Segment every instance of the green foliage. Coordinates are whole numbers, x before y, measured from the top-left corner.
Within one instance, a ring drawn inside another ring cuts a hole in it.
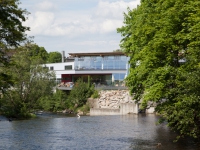
[[[91,78],[88,74],[88,87],[92,86],[91,85]]]
[[[7,50],[9,49],[20,45],[20,43],[26,40],[27,40],[27,38],[25,33],[28,29],[29,31],[29,27],[24,26],[21,24],[27,20],[26,16],[28,13],[27,11],[22,9],[18,7],[19,3],[19,1],[17,0],[0,0],[0,87],[3,88],[7,88],[9,84],[12,84],[11,77],[7,74],[6,74],[4,70],[9,67],[9,65],[8,56],[13,53]]]
[[[19,100],[17,99],[16,98],[14,102],[13,100],[11,105],[8,101],[9,100],[1,99],[0,98],[1,104],[1,109],[0,111],[2,115],[4,115],[9,118],[16,118],[21,119],[30,118],[31,116],[31,115],[27,109],[25,104]]]
[[[29,53],[30,57],[32,60],[36,60],[39,61],[40,64],[45,63],[46,63],[48,58],[48,54],[44,47],[40,47],[36,44],[28,43],[25,45],[29,50]]]
[[[78,108],[76,108],[84,113],[82,114],[85,114],[90,111],[90,109],[89,105],[86,104]]]
[[[50,95],[45,97],[41,97],[40,100],[39,104],[39,108],[43,110],[55,112],[63,110],[67,108],[71,108],[72,106],[72,104],[67,99],[67,94],[64,92],[60,90],[56,90],[56,93],[53,93],[53,95]]]
[[[10,60],[10,62],[12,65],[4,70],[8,75],[12,77],[11,79],[12,79],[13,84],[9,86],[10,87],[6,89],[2,89],[3,94],[3,98],[0,100],[1,108],[1,112],[6,115],[16,117],[28,117],[27,114],[29,114],[33,109],[37,108],[38,102],[38,101],[42,96],[46,96],[51,95],[53,91],[52,90],[55,85],[52,81],[55,77],[55,74],[42,67],[37,60],[38,59],[32,59],[29,55],[29,49],[25,46],[26,47],[21,47],[17,49],[16,53],[14,54]]]
[[[58,63],[62,61],[62,57],[61,53],[57,52],[50,52],[48,55],[48,61],[46,62],[51,63]]]
[[[89,87],[87,83],[83,82],[83,80],[82,79],[78,79],[71,91],[69,95],[68,99],[75,107],[75,105],[80,106],[84,105],[87,101],[87,97],[88,98],[92,95],[94,91],[94,87],[92,86],[93,87]]]
[[[100,96],[98,91],[96,90],[95,89],[91,97],[95,99],[95,98],[99,98]]]
[[[121,49],[130,56],[130,73],[126,79],[126,83],[129,88],[131,93],[134,93],[134,98],[138,101],[142,100],[142,107],[146,109],[149,101],[157,103],[156,111],[164,117],[171,128],[179,132],[180,136],[178,137],[190,136],[196,138],[200,138],[200,113],[199,109],[200,103],[200,66],[200,44],[199,40],[200,34],[200,0],[172,0],[168,1],[164,0],[154,1],[141,1],[141,5],[132,10],[128,9],[128,13],[124,15],[124,23],[125,25],[116,30],[124,37],[121,41]],[[179,61],[183,59],[187,60],[184,64]]]
[[[29,13],[25,10],[22,10],[22,9],[18,7],[19,3],[19,0],[0,0],[0,47],[1,49],[3,45],[7,47],[8,46],[18,46],[22,41],[26,40],[25,31],[29,30],[29,28],[22,25],[22,22],[25,22],[27,18],[26,19],[26,15]]]

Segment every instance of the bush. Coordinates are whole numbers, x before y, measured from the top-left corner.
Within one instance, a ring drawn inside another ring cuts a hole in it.
[[[94,87],[88,86],[88,84],[83,82],[83,80],[82,79],[78,79],[71,91],[69,95],[68,99],[74,106],[76,105],[77,107],[82,106],[85,104],[86,104],[87,100],[87,98],[91,97],[91,95],[92,95],[94,91]]]
[[[77,108],[77,110],[79,110],[83,112],[83,114],[85,114],[90,111],[90,109],[89,105],[86,104],[81,107]]]
[[[97,90],[94,90],[94,91],[91,97],[94,98],[99,98],[100,96]]]
[[[56,90],[56,93],[55,93],[51,96],[42,97],[40,100],[39,108],[47,111],[52,111],[54,112],[66,109],[66,108],[70,108],[72,105],[72,103],[71,102],[67,100],[67,94],[64,92],[60,90]]]

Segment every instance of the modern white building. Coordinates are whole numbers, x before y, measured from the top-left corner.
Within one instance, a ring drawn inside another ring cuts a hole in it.
[[[128,75],[129,69],[129,57],[128,57],[122,52],[114,52],[82,53],[69,53],[69,57],[66,58],[64,52],[62,52],[62,62],[60,63],[56,63],[46,64],[46,67],[50,68],[48,69],[54,71],[55,70],[57,83],[61,83],[64,84],[70,82],[76,82],[77,78],[82,78],[86,83],[88,80],[89,77],[91,81],[91,83],[98,85],[108,85],[123,86],[125,77]]]

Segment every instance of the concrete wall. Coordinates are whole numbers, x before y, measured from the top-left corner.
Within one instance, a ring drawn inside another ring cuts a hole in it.
[[[65,62],[63,63],[53,63],[45,64],[47,68],[48,67],[54,67],[54,70],[57,71],[65,71],[65,66],[68,65],[72,65],[72,70],[74,70],[74,62]],[[68,69],[67,71],[69,71]]]
[[[88,98],[87,103],[88,104],[90,108],[99,108],[99,106],[98,99]]]
[[[123,103],[121,104],[120,105],[120,109],[116,109],[102,108],[91,108],[90,110],[90,114],[91,116],[110,115],[125,115],[131,113],[138,114],[138,105],[133,103]]]
[[[139,107],[138,104],[132,103],[122,103],[121,102],[120,107],[119,109],[105,108],[98,108],[98,106],[97,99],[90,99],[90,101],[93,101],[88,105],[92,106],[90,110],[90,114],[91,116],[104,115],[124,115],[132,113],[134,114],[138,114]],[[148,114],[155,113],[155,108],[153,107],[151,107],[145,111]]]
[[[147,108],[145,112],[148,114],[155,113],[155,107],[150,107],[148,110]]]
[[[90,116],[94,116],[109,115],[120,115],[120,109],[115,109],[101,108],[91,108],[90,111]]]
[[[121,103],[120,106],[120,114],[122,115],[131,113],[138,114],[138,104],[132,103]]]

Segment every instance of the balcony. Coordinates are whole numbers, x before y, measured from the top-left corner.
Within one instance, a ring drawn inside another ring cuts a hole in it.
[[[96,90],[124,90],[128,89],[125,85],[123,81],[115,81],[113,82],[109,85],[108,85],[104,83],[94,83],[94,86]],[[72,90],[73,86],[74,86],[73,82],[68,82],[66,83],[62,83],[58,84],[56,88],[60,90]]]

